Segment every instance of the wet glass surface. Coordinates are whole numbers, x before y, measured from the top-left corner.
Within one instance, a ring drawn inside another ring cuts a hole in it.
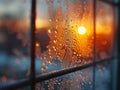
[[[113,68],[112,70],[112,64],[113,66],[112,61],[108,62],[110,61],[106,61],[106,62],[96,65],[96,67],[95,71],[96,69],[95,74],[95,90],[112,90],[112,74],[113,76],[112,72]]]
[[[93,0],[37,0],[37,7],[36,30],[36,50],[35,55],[36,53],[36,71],[37,75],[42,75],[42,74],[58,70],[60,70],[74,66],[83,65],[88,64],[93,62],[94,54],[94,37],[93,32],[94,34],[93,27]],[[31,7],[30,0],[0,0],[0,58],[0,86],[11,84],[17,82],[22,79],[29,78],[30,74],[30,47],[29,49],[30,41],[30,9]],[[114,36],[114,9],[112,6],[99,1],[97,1],[96,26],[96,61],[108,58],[112,56]],[[36,84],[36,90],[75,90],[73,89],[80,90],[93,90],[93,67],[91,67],[86,69],[72,73],[56,78],[51,79],[40,83]],[[110,64],[109,63],[105,64],[101,64],[96,66],[95,76],[96,90],[109,90],[109,85],[111,85],[111,74],[110,76],[111,71]],[[30,88],[25,88],[17,90],[30,90]],[[104,83],[104,86],[100,86]]]
[[[114,19],[114,8],[113,6],[108,4],[101,1],[97,1],[96,6],[96,56],[97,58],[95,59],[99,60],[106,59],[112,56],[113,56],[114,40],[115,28],[114,24],[115,26],[114,22],[115,24]]]
[[[92,85],[93,81],[93,68],[91,67],[80,71],[79,71],[65,75],[59,77],[44,81],[45,82],[38,83],[36,84],[36,88],[39,90],[93,90],[93,83]]]
[[[90,63],[93,61],[93,17],[93,13],[92,4],[93,6],[92,0],[46,0],[37,0],[37,10],[36,29],[37,29],[36,34],[36,55],[37,59],[35,59],[39,62],[41,62],[41,66],[37,74],[42,73],[43,73],[55,70],[59,70],[65,68],[72,67],[70,66],[82,65]]]
[[[93,88],[96,90],[112,90],[112,61],[106,61],[104,62],[103,62],[99,64],[98,63],[95,67],[95,75],[93,75],[94,71],[93,72],[93,67],[91,67],[78,71],[68,74],[55,78],[41,82],[36,84],[36,89],[45,90],[93,90]],[[94,82],[93,79],[94,81],[93,77],[95,77],[95,83],[92,82]],[[95,85],[95,87],[94,88],[93,86],[94,83]]]

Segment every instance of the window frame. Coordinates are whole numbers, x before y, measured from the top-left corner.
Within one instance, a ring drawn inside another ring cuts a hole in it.
[[[15,83],[4,87],[0,87],[0,90],[13,90],[19,88],[23,88],[29,86],[31,87],[31,90],[35,90],[35,85],[36,83],[51,79],[57,77],[67,74],[80,70],[82,70],[88,68],[92,66],[94,67],[93,70],[93,90],[95,86],[95,66],[101,63],[108,61],[110,61],[115,60],[113,59],[118,57],[114,55],[115,52],[115,51],[114,49],[113,55],[114,56],[112,56],[109,58],[104,60],[96,61],[94,60],[96,59],[95,54],[96,53],[95,50],[95,44],[94,47],[94,58],[93,63],[88,64],[81,66],[71,67],[67,69],[63,69],[58,71],[49,73],[42,75],[36,77],[35,62],[35,40],[36,42],[35,35],[36,30],[35,27],[36,11],[36,0],[31,0],[31,25],[30,36],[31,42],[29,43],[31,43],[30,47],[31,51],[30,58],[31,56],[31,74],[29,79],[20,80],[18,83]],[[96,16],[96,1],[98,0],[94,0],[93,3],[93,8],[94,8],[93,10],[94,14],[93,12],[94,21],[93,19],[94,23],[94,38],[95,36],[95,28],[96,24],[95,26],[96,18],[95,20]],[[120,4],[113,1],[105,0],[99,0],[97,1],[101,1],[105,3],[113,5],[113,6],[118,8],[119,7],[120,9],[119,5]],[[115,46],[114,48],[118,47],[116,45],[116,44],[118,41],[115,40]],[[95,38],[94,40],[94,45],[95,43]]]

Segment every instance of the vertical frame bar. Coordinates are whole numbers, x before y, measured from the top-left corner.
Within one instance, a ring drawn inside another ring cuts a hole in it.
[[[118,32],[118,58],[117,56],[118,62],[117,61],[118,65],[117,70],[118,68],[117,73],[117,90],[120,90],[120,1],[118,1],[118,28],[117,26]]]
[[[111,69],[112,79],[112,90],[118,90],[119,90],[120,88],[118,89],[117,88],[117,82],[119,79],[119,78],[117,74],[119,72],[116,72],[120,69],[118,68],[117,68],[119,64],[118,65],[119,61],[119,56],[118,58],[119,54],[118,56],[119,52],[119,49],[118,51],[119,47],[119,38],[120,40],[119,34],[120,32],[118,27],[119,25],[118,26],[119,22],[119,19],[118,21],[119,17],[119,8],[118,10],[119,7],[117,3],[117,2],[113,5],[114,7],[114,11],[115,15],[114,13],[114,18],[115,22],[114,20],[115,26],[115,30],[114,43],[114,48],[113,53],[114,59],[111,64],[112,65]],[[114,0],[116,1],[118,0]]]
[[[31,3],[32,7],[31,5],[31,29],[30,33],[31,37],[30,40],[31,38],[31,47],[30,45],[31,53],[30,55],[31,59],[31,68],[30,66],[31,72],[31,78],[30,76],[31,82],[31,90],[35,90],[35,75],[36,77],[35,72],[35,42],[36,40],[35,35],[36,29],[35,25],[36,15],[36,0],[32,0]]]
[[[93,63],[96,61],[96,0],[93,0],[93,28],[94,34],[93,32],[94,40],[93,53],[94,57],[93,58]],[[95,71],[96,65],[94,63],[93,66],[93,90],[95,90]]]

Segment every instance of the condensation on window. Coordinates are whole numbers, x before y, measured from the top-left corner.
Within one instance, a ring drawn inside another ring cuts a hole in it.
[[[93,62],[94,53],[94,37],[93,32],[94,34],[93,25],[93,0],[37,0],[37,10],[36,15],[37,13],[36,24],[36,53],[35,51],[36,57],[36,73],[39,74],[45,73],[55,70],[60,70],[69,67],[79,65],[84,65]],[[29,32],[30,30],[30,16],[31,4],[31,0],[0,0],[0,85],[12,83],[17,81],[23,78],[28,78],[30,74],[30,42],[29,44],[30,38]],[[112,55],[113,44],[114,38],[114,14],[113,7],[109,5],[101,3],[102,2],[97,2],[96,21],[96,52],[97,60],[105,59]],[[87,85],[85,83],[91,86],[91,81],[89,82],[89,70],[88,74],[82,75],[74,74],[73,79],[77,77],[79,78],[79,81],[85,81],[79,84]],[[72,85],[70,81],[65,79],[61,86],[66,87],[63,85],[68,85],[68,84]],[[78,90],[85,87],[80,86]],[[54,79],[50,85],[54,83]],[[72,77],[68,79],[72,80]]]
[[[93,90],[93,68],[92,67],[79,71],[75,72],[65,75],[59,77],[44,81],[44,82],[37,83],[36,86],[36,90]]]
[[[36,26],[37,30],[36,39],[37,39],[36,44],[36,55],[41,61],[43,65],[43,66],[47,65],[49,66],[50,64],[55,66],[56,64],[57,66],[56,62],[60,62],[59,63],[63,69],[64,68],[69,67],[75,65],[81,65],[89,63],[93,61],[93,44],[94,46],[93,37],[93,4],[92,0],[43,0],[37,0],[37,13]],[[41,67],[41,71],[47,70],[46,69],[46,68]]]
[[[110,90],[112,86],[112,82],[111,67],[112,69],[111,64],[113,62],[106,61],[106,62],[98,64],[99,65],[96,65],[95,69],[95,73],[93,76],[94,71],[93,73],[93,67],[90,67],[86,69],[75,72],[65,75],[59,77],[44,81],[44,82],[37,83],[36,86],[36,90],[93,90],[94,87],[95,89],[96,90]],[[95,87],[92,85],[95,84]],[[96,79],[93,79],[94,78]],[[94,80],[96,81],[93,81]]]
[[[96,54],[96,60],[100,60],[105,59],[111,56],[112,55],[114,36],[114,16],[113,7],[110,5],[105,4],[97,2],[96,7],[96,38],[94,43],[94,32],[93,25],[94,27],[93,20],[93,1],[91,0],[43,0],[37,0],[37,13],[36,26],[37,30],[36,37],[37,41],[36,42],[36,56],[40,59],[42,64],[41,71],[46,72],[50,65],[55,68],[52,69],[59,69],[68,67],[76,65],[82,65],[90,63],[94,62],[93,61],[93,58]],[[95,48],[96,52],[94,56],[94,46],[95,44]],[[111,12],[107,11],[111,10]]]
[[[114,22],[115,24],[114,19],[114,9],[112,5],[107,4],[100,1],[97,1],[96,6],[96,54],[97,60],[106,59],[112,56],[113,52],[114,44],[114,35],[115,29],[114,24],[115,26]]]
[[[112,80],[113,76],[112,75],[114,74],[110,74],[114,71],[111,70],[113,66],[112,65],[113,61],[108,62],[110,61],[106,61],[106,62],[98,64],[97,66],[96,64],[95,73],[95,90],[110,90],[112,87],[113,82],[112,84],[113,78]]]

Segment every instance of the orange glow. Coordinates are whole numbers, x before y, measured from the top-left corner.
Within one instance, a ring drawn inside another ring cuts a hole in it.
[[[94,38],[96,38],[96,55],[100,56],[101,54],[108,53],[113,50],[112,49],[114,29],[114,16],[111,8],[109,13],[109,7],[107,8],[103,5],[105,7],[99,7],[96,14],[97,15],[96,20],[96,37],[94,37],[94,24],[93,19],[94,21],[93,12],[93,4],[91,0],[88,0],[84,2],[86,3],[85,7],[81,4],[84,4],[79,0],[75,0],[78,2],[76,3],[72,3],[71,0],[66,0],[68,5],[67,9],[64,9],[64,7],[59,7],[49,8],[47,13],[44,14],[49,14],[44,16],[43,18],[40,14],[40,18],[37,14],[37,18],[35,20],[35,25],[37,30],[38,31],[34,33],[38,36],[36,37],[40,42],[38,40],[35,44],[36,51],[35,54],[41,58],[43,62],[52,61],[54,58],[58,60],[69,62],[75,62],[79,60],[81,61],[85,61],[85,63],[89,62],[89,60],[91,60],[94,55],[93,51],[94,43]],[[4,24],[9,28],[16,30],[19,34],[24,34],[16,38],[23,40],[23,47],[28,45],[27,43],[29,40],[28,36],[26,35],[30,28],[31,28],[30,23],[30,19],[28,18],[24,18],[15,22],[14,20],[10,21],[9,20],[3,21],[5,22],[0,21],[0,27]],[[17,50],[13,50],[13,51],[17,56],[22,54],[23,53]],[[47,30],[47,34],[45,34],[45,39],[42,31],[42,30],[46,32]],[[19,60],[16,60],[16,64],[20,64]],[[45,46],[46,49],[43,53],[42,50]],[[44,68],[41,68],[41,71],[44,71]],[[89,59],[84,60],[82,59],[87,58]],[[3,77],[3,81],[5,82],[5,80]],[[41,42],[43,39],[44,41],[45,42]],[[13,22],[13,23],[10,22],[14,21]]]
[[[51,31],[52,30],[48,29],[48,33],[51,33]]]
[[[82,35],[84,35],[86,32],[86,28],[84,26],[80,26],[78,29],[78,33]]]
[[[40,46],[39,43],[36,43],[36,47],[39,47]]]
[[[49,22],[48,24],[47,20],[42,19],[38,18],[36,20],[36,28],[39,29],[44,27],[48,27],[49,26]]]
[[[2,78],[2,82],[5,83],[7,82],[7,80],[6,76],[3,76]]]

